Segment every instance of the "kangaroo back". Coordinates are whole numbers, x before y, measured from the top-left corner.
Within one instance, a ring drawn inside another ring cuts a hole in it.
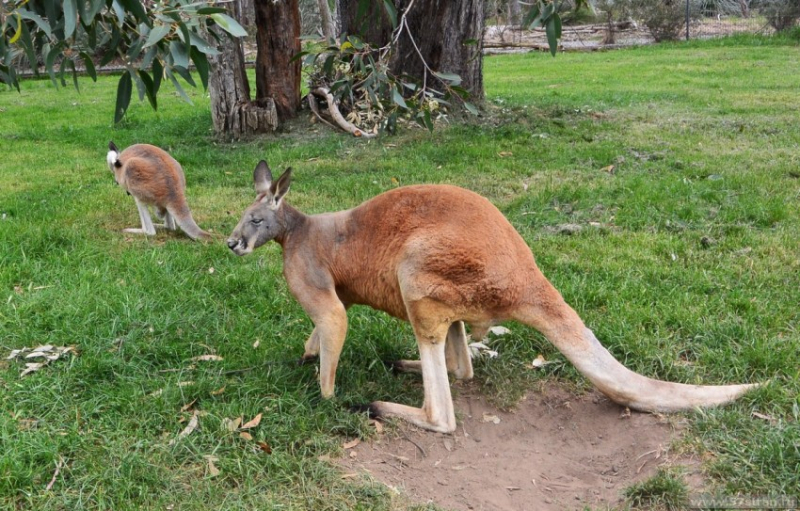
[[[210,237],[198,226],[193,219],[185,197],[185,177],[182,167],[169,153],[155,146],[147,144],[134,144],[120,153],[112,141],[107,156],[107,161],[117,183],[135,198],[141,217],[146,211],[146,206],[154,206],[160,216],[164,217],[167,227],[174,228],[174,222],[188,235],[193,239]],[[155,234],[147,230],[149,219],[142,218],[144,230],[147,234]]]

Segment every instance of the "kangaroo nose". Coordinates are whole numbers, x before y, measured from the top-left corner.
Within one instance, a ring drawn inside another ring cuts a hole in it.
[[[233,249],[239,242],[239,240],[231,238],[227,240],[227,246],[231,249]]]

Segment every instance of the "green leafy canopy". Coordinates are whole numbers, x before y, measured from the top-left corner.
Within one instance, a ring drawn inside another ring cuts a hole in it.
[[[31,72],[38,75],[42,67],[56,86],[66,86],[65,74],[71,73],[77,89],[79,73],[84,73],[96,81],[97,65],[113,64],[122,68],[114,113],[114,123],[120,122],[126,113],[135,86],[141,102],[146,96],[153,109],[157,108],[157,95],[163,78],[169,79],[184,99],[189,101],[176,76],[180,76],[191,85],[195,85],[188,69],[193,63],[203,85],[207,87],[209,70],[208,56],[216,55],[217,32],[207,29],[214,25],[233,37],[240,37],[246,34],[243,28],[221,8],[208,1],[193,2],[177,0],[172,2],[144,3],[139,0],[18,0],[0,3],[0,81],[19,90],[19,72]]]

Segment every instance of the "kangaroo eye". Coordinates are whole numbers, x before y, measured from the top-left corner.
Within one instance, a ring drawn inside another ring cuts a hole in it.
[[[254,225],[260,225],[263,221],[263,219],[252,219],[251,222]]]

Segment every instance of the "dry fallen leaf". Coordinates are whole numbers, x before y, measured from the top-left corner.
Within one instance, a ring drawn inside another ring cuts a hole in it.
[[[615,167],[614,165],[609,165],[601,169],[601,171],[613,174]]]
[[[214,391],[212,391],[209,393],[213,396],[221,395],[224,392],[226,388],[226,386],[224,386]]]
[[[192,408],[195,403],[196,403],[197,399],[195,399],[193,400],[182,407],[181,406],[180,412],[185,412]]]
[[[539,354],[533,361],[531,365],[533,369],[534,368],[540,368],[547,364],[549,362],[547,362],[542,354]]]
[[[482,421],[487,423],[490,422],[495,424],[499,424],[501,421],[501,419],[495,415],[490,413],[484,412],[482,417]]]
[[[271,454],[272,450],[269,444],[265,442],[261,441],[257,442],[257,444],[260,449],[267,454]]]
[[[223,359],[222,357],[218,355],[208,354],[207,355],[203,355],[195,357],[194,357],[190,360],[194,361],[222,361]]]
[[[243,425],[242,425],[240,429],[250,429],[258,426],[260,422],[262,417],[262,413],[257,414],[254,418]]]
[[[498,352],[489,348],[487,345],[481,342],[473,342],[468,345],[470,350],[470,354],[472,358],[477,358],[485,355],[490,358],[495,358],[498,356]]]
[[[252,345],[254,349],[259,347],[260,343],[260,341],[258,338]]]
[[[501,158],[504,157],[508,157],[513,155],[514,154],[510,151],[502,151],[497,153]]]
[[[631,411],[629,407],[625,407],[625,408],[620,414],[619,418],[622,419],[626,419],[631,417]]]
[[[378,434],[382,433],[384,429],[384,428],[381,422],[374,419],[369,419],[369,424],[373,426]]]
[[[453,441],[447,438],[443,439],[443,444],[445,448],[448,452],[452,452],[454,447]]]
[[[775,422],[776,420],[775,418],[769,415],[763,414],[754,411],[750,414],[754,417],[760,419],[765,420],[771,423]]]
[[[196,409],[192,415],[191,419],[186,427],[179,433],[177,437],[170,442],[170,446],[171,445],[175,444],[178,440],[187,436],[193,432],[197,428],[199,424],[198,413]]]
[[[215,477],[220,474],[220,470],[216,466],[214,462],[219,461],[217,457],[209,455],[205,455],[204,457],[207,461],[208,473],[210,477]]]
[[[20,374],[21,377],[36,371],[40,369],[46,365],[46,361],[42,363],[26,363],[26,369],[23,370]]]
[[[21,358],[25,360],[32,359],[44,359],[44,361],[35,363],[32,362],[26,363],[26,368],[21,372],[20,376],[24,376],[33,372],[37,371],[50,363],[59,359],[66,354],[71,353],[77,356],[77,349],[73,346],[55,346],[47,344],[48,345],[42,345],[32,349],[28,348],[24,348],[12,351],[6,360]]]
[[[234,432],[238,430],[239,426],[241,423],[243,418],[241,416],[235,419],[223,418],[221,424],[222,429],[226,430],[230,432]]]
[[[362,441],[358,438],[355,438],[355,439],[349,442],[344,443],[342,446],[343,449],[347,450],[352,448],[358,445]]]
[[[239,436],[244,440],[248,441],[252,441],[253,439],[252,435],[250,433],[246,432],[240,432]]]
[[[17,419],[17,425],[18,429],[22,431],[29,430],[34,428],[38,426],[39,420],[37,419]]]
[[[497,336],[499,336],[506,335],[511,333],[510,329],[507,328],[503,326],[494,326],[490,328],[489,329],[489,333],[491,333]]]

